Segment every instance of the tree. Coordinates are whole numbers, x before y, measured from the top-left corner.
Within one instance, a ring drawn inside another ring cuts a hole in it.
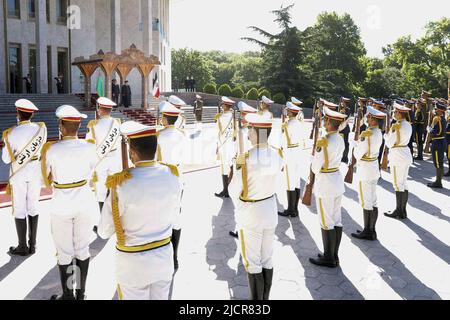
[[[255,88],[253,88],[249,90],[246,95],[246,99],[251,100],[257,100],[259,99],[258,90]]]
[[[231,88],[228,84],[224,84],[220,86],[217,91],[218,91],[218,94],[222,96],[231,96],[232,92]]]
[[[204,93],[211,94],[217,94],[217,89],[215,84],[214,83],[210,83],[206,85],[205,86],[203,90]]]
[[[282,105],[286,104],[287,100],[284,94],[282,93],[278,93],[273,96],[273,98],[274,102],[278,104],[282,104]]]
[[[242,88],[238,87],[237,87],[233,89],[231,93],[231,97],[237,98],[240,99],[244,97],[244,92]]]
[[[212,82],[213,80],[212,72],[202,54],[198,51],[185,48],[185,49],[172,50],[172,87],[184,88],[184,82],[187,77],[194,77],[198,88],[202,88],[208,83]]]
[[[298,29],[291,26],[291,16],[290,11],[294,5],[290,5],[271,12],[276,16],[275,21],[281,29],[281,32],[277,34],[272,34],[256,26],[249,26],[251,30],[259,34],[267,40],[262,41],[255,38],[247,37],[241,39],[255,43],[261,46],[263,50],[262,55],[262,84],[270,90],[274,92],[283,92],[285,96],[290,95],[299,84],[299,77],[296,71],[298,66],[301,62],[301,44]]]

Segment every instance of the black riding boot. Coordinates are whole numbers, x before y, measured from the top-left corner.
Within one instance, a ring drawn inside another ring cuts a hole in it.
[[[279,212],[278,214],[283,217],[291,217],[295,215],[295,211],[294,208],[296,200],[296,191],[287,191],[288,209],[283,212]]]
[[[75,300],[75,297],[73,293],[73,289],[70,287],[69,289],[69,282],[68,284],[69,279],[73,274],[73,272],[69,273],[69,268],[73,268],[73,267],[72,263],[68,265],[58,265],[59,269],[60,277],[61,284],[63,292],[62,295],[58,296],[59,295],[53,295],[50,300]]]
[[[272,269],[263,269],[264,285],[263,300],[269,300],[270,294],[271,289],[272,285],[274,270]]]
[[[172,230],[172,237],[171,241],[173,246],[174,256],[174,264],[175,270],[178,270],[179,266],[178,259],[178,248],[181,234],[181,230]]]
[[[436,181],[432,183],[428,183],[427,186],[431,188],[441,189],[443,188],[442,184],[443,168],[436,168]]]
[[[33,217],[29,216],[28,217],[28,229],[29,243],[28,241],[29,247],[29,253],[31,254],[35,254],[36,241],[38,224],[39,216],[37,215]]]
[[[260,274],[248,274],[249,287],[250,293],[250,299],[248,300],[256,300],[260,301],[263,300],[264,294],[264,285],[265,287],[264,281],[264,277],[263,273],[258,273]]]
[[[418,154],[416,158],[414,158],[414,160],[419,161],[423,161],[423,144],[418,144],[417,148],[418,152]]]
[[[328,230],[322,230],[322,234],[324,250],[324,253],[317,258],[319,259],[310,258],[309,261],[313,264],[320,266],[324,266],[326,267],[333,268],[337,267],[337,263],[335,258],[336,242],[336,229]]]
[[[104,202],[99,202],[99,207],[101,213],[104,205]]]
[[[372,235],[372,239],[370,239],[374,241],[377,240],[376,224],[377,222],[379,213],[378,212],[378,208],[374,206],[369,220],[370,222],[369,228]]]
[[[343,231],[343,227],[335,227],[336,235],[336,243],[335,248],[334,255],[336,262],[336,263],[338,267],[340,263],[339,256],[339,250],[342,238]]]
[[[371,223],[371,220],[373,216],[373,210],[364,210],[364,229],[363,231],[359,231],[359,230],[355,233],[351,234],[351,236],[358,239],[367,240],[375,240],[376,236],[372,232],[370,227]]]
[[[298,207],[301,196],[301,190],[299,189],[295,189],[296,195],[296,200],[294,208],[294,216],[292,217],[298,217],[299,214]]]
[[[17,231],[18,239],[18,246],[16,247],[10,247],[9,252],[11,255],[24,256],[28,256],[29,254],[29,250],[27,246],[27,220],[25,219],[15,219],[16,231]]]
[[[79,278],[79,283],[77,284],[76,295],[76,300],[85,300],[85,293],[86,283],[89,267],[90,259],[89,259],[82,261],[77,259],[76,261],[77,271],[78,272],[80,273],[78,277],[77,278],[77,282]]]
[[[407,190],[406,189],[404,193],[403,191],[402,200],[402,204],[401,219],[407,219],[407,209],[406,211],[409,195],[409,191]]]
[[[402,196],[404,192],[396,192],[396,209],[392,212],[383,213],[386,217],[398,219],[401,217],[402,213]]]
[[[228,198],[230,197],[228,191],[229,177],[226,175],[222,175],[223,191],[219,193],[215,193],[215,196],[221,198]]]

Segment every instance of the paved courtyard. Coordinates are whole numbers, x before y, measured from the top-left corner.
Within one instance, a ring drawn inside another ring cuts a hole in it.
[[[337,269],[320,268],[309,264],[308,257],[314,257],[322,249],[321,234],[315,207],[300,206],[300,217],[295,219],[280,218],[277,230],[274,256],[275,270],[272,299],[280,300],[303,299],[450,299],[450,180],[444,180],[444,190],[432,191],[425,185],[434,178],[434,169],[430,161],[415,163],[410,172],[410,187],[409,220],[403,222],[385,218],[381,213],[378,225],[379,242],[367,242],[354,240],[349,236],[362,224],[362,214],[355,185],[347,185],[343,208],[344,234],[341,249],[341,267]],[[180,246],[180,269],[174,277],[172,298],[201,300],[224,299],[246,299],[248,295],[246,274],[240,259],[237,242],[227,234],[235,228],[233,200],[223,201],[213,196],[221,187],[220,169],[214,165],[214,131],[206,125],[202,134],[196,134],[192,131],[189,160],[191,164],[186,167],[186,186],[183,205],[184,226]],[[9,208],[0,210],[0,230],[2,237],[0,244],[0,299],[47,299],[60,289],[54,246],[51,237],[48,212],[49,202],[40,202],[41,209],[37,254],[27,259],[8,256],[7,249],[16,242],[14,222]],[[115,299],[114,254],[115,240],[105,241],[96,239],[91,246],[92,258],[87,288],[88,299]],[[378,188],[380,213],[393,208],[395,199],[388,173],[384,172]],[[311,142],[305,139],[309,136],[310,124],[305,124],[304,163],[302,170],[303,187],[308,176],[308,166]],[[278,198],[280,209],[287,204],[283,180],[278,187]]]

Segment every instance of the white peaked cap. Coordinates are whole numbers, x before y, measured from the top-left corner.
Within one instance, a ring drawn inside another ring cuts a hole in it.
[[[72,106],[68,105],[63,105],[59,107],[58,107],[56,111],[56,116],[60,119],[66,121],[80,122],[82,118],[83,119],[86,119],[88,116],[85,114],[80,113],[77,109]]]
[[[323,108],[325,116],[332,119],[340,121],[344,121],[347,117],[347,115],[341,113],[330,109],[327,107],[325,107]]]
[[[112,108],[116,106],[117,106],[117,104],[111,100],[105,97],[101,97],[97,99],[97,102],[100,107],[108,108]]]
[[[31,113],[35,112],[39,110],[32,102],[26,99],[20,99],[15,102],[15,106],[17,110],[25,112]]]
[[[168,101],[175,106],[185,106],[186,104],[183,100],[176,96],[172,95],[173,96],[170,96]]]

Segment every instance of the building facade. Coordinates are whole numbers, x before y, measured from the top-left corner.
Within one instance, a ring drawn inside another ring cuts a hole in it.
[[[25,77],[30,76],[32,85],[32,93],[57,93],[58,89],[56,77],[60,79],[62,93],[82,93],[84,88],[84,79],[77,67],[71,66],[72,61],[79,56],[87,57],[101,50],[120,54],[122,50],[128,48],[133,44],[147,55],[156,55],[162,64],[152,72],[149,91],[151,93],[157,75],[161,91],[171,91],[171,68],[169,16],[169,0],[3,0],[0,9],[0,93],[26,93]],[[140,74],[135,70],[128,77],[133,93],[133,101],[140,100],[142,91]],[[96,92],[97,82],[104,77],[102,70],[97,70],[92,79],[92,92]],[[124,81],[117,74],[116,78],[119,83]]]

